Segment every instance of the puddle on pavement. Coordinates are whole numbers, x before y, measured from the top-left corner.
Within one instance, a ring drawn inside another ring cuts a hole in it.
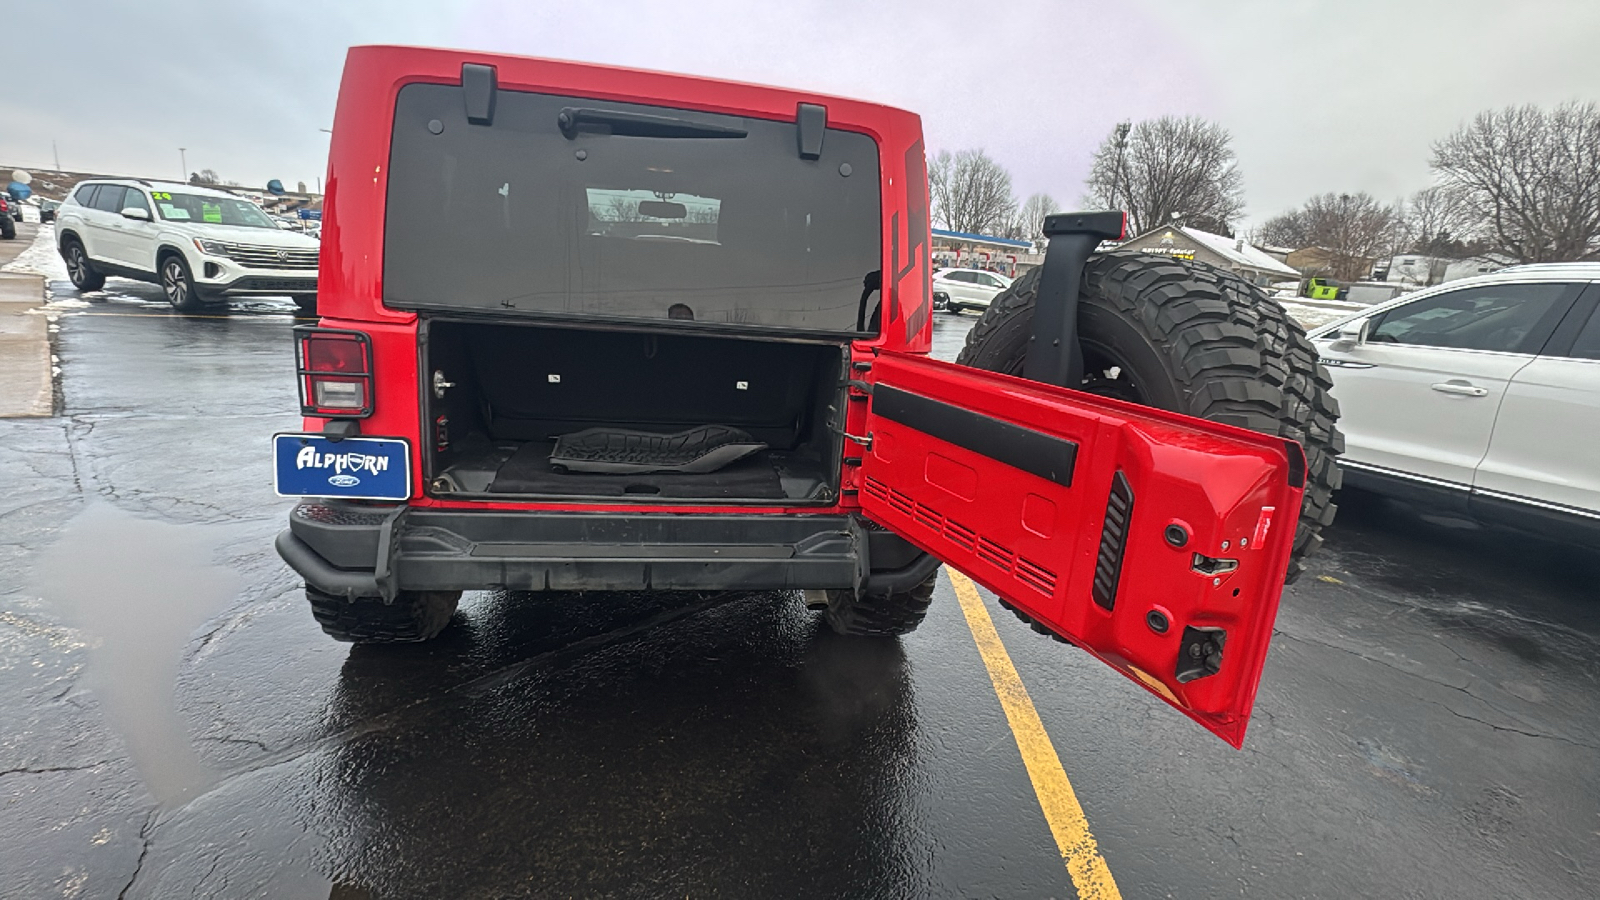
[[[60,539],[41,555],[37,590],[67,623],[79,629],[88,647],[88,679],[110,725],[125,738],[131,758],[153,796],[164,806],[173,806],[204,790],[217,776],[198,758],[175,706],[174,692],[179,666],[192,633],[236,596],[241,581],[234,571],[214,564],[211,537],[199,526],[175,525],[134,517],[105,502],[92,502],[64,528]]]

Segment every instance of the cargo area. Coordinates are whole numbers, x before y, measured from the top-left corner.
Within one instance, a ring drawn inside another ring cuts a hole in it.
[[[831,503],[836,495],[841,439],[829,425],[845,398],[846,350],[842,344],[749,339],[662,332],[579,329],[431,319],[424,328],[424,461],[430,493],[494,500],[601,500],[676,503]]]

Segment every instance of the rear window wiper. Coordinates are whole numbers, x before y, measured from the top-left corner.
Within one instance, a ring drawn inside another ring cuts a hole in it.
[[[743,129],[673,117],[606,109],[565,107],[559,113],[557,123],[564,136],[570,140],[576,137],[583,125],[608,126],[611,135],[665,138],[710,138],[725,139],[744,138],[749,133]]]

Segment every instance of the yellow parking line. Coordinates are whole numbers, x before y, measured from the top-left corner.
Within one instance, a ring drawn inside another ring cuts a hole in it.
[[[947,571],[969,627],[1009,723],[1044,814],[1055,839],[1080,900],[1120,900],[1121,895],[1091,832],[1085,815],[1044,726],[972,580],[947,566]]]

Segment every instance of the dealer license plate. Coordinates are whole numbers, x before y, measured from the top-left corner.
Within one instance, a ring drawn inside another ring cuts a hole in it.
[[[358,499],[403,500],[410,498],[409,444],[405,440],[386,438],[349,437],[335,443],[322,435],[300,434],[279,434],[274,436],[275,488],[279,496],[309,496]]]

